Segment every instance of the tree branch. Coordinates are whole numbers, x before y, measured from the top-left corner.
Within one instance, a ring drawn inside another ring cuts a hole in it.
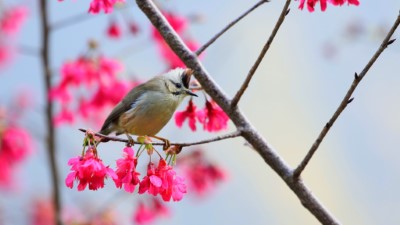
[[[231,105],[231,107],[236,107],[241,97],[247,88],[251,80],[257,69],[271,45],[278,31],[284,20],[289,12],[289,6],[291,2],[291,0],[287,0],[277,21],[271,34],[263,48],[260,53],[256,61],[250,70],[245,80],[240,88],[232,100]]]
[[[232,27],[243,18],[246,16],[261,5],[270,1],[271,0],[261,0],[236,19],[230,23],[223,29],[212,38],[195,52],[196,55],[198,56],[207,48],[213,43],[223,34]]]
[[[40,0],[40,12],[42,33],[41,54],[41,61],[44,75],[43,78],[45,83],[46,107],[46,127],[48,131],[47,142],[48,159],[50,166],[50,170],[52,183],[53,193],[52,199],[55,212],[54,224],[61,225],[61,207],[60,190],[58,180],[58,170],[56,161],[55,130],[53,124],[52,118],[53,112],[53,104],[48,95],[51,87],[51,76],[52,76],[50,68],[50,29],[48,15],[48,0]]]
[[[351,85],[343,99],[338,107],[332,116],[323,128],[317,138],[314,142],[310,149],[305,157],[295,170],[293,175],[298,178],[302,172],[305,168],[320,145],[328,132],[338,118],[345,109],[349,103],[353,101],[352,95],[355,90],[361,81],[375,62],[386,48],[395,41],[395,39],[391,40],[392,35],[398,27],[400,23],[400,13],[397,18],[392,27],[382,42],[382,43],[378,49],[369,61],[360,74],[355,73],[354,79]]]
[[[176,142],[170,143],[170,145],[177,145],[182,147],[186,147],[191,146],[204,144],[223,140],[236,137],[241,136],[241,132],[240,131],[237,131],[223,135],[217,136],[212,138],[194,142],[180,142],[182,143]],[[113,141],[120,142],[129,143],[128,139],[121,138],[114,136],[107,136],[99,133],[95,133],[94,132],[95,136],[101,137],[104,141]],[[155,142],[150,144],[154,145],[163,145],[166,143],[158,142]],[[87,129],[78,129],[81,131],[86,133]],[[134,144],[141,144],[140,142],[134,141]]]
[[[310,191],[306,188],[301,179],[293,179],[293,171],[286,163],[276,152],[272,146],[260,135],[241,112],[238,107],[231,107],[231,103],[228,97],[211,77],[198,59],[196,55],[189,50],[153,3],[149,0],[136,0],[139,7],[146,15],[152,23],[157,29],[171,48],[180,58],[184,62],[186,66],[194,70],[194,75],[204,89],[219,105],[227,114],[238,129],[242,131],[242,136],[250,143],[263,159],[285,182],[293,191],[297,196],[305,207],[323,224],[339,224],[335,217],[329,213]]]

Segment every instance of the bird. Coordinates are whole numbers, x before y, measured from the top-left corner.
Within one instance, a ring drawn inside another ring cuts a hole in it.
[[[190,96],[198,96],[189,89],[189,83],[194,70],[189,69],[177,68],[163,74],[155,77],[142,84],[139,85],[130,90],[123,98],[113,109],[106,119],[98,133],[108,135],[113,132],[117,135],[125,134],[128,138],[130,144],[135,143],[130,135],[145,136],[156,138],[164,142],[164,150],[169,147],[169,140],[156,135],[169,121],[178,107],[185,97]]]

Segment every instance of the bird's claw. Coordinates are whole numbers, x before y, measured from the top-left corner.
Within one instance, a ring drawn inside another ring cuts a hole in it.
[[[164,151],[170,148],[170,141],[167,139],[162,140],[164,141],[163,149]]]

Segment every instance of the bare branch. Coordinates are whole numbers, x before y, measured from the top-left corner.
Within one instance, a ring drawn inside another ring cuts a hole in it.
[[[251,80],[257,69],[271,45],[278,31],[289,12],[289,6],[291,2],[291,0],[287,0],[277,21],[271,34],[263,48],[260,53],[256,61],[250,70],[245,80],[240,88],[232,100],[231,105],[232,108],[236,107],[241,97],[247,88]]]
[[[263,159],[285,182],[293,191],[305,207],[323,224],[340,224],[337,220],[316,198],[306,187],[301,179],[293,179],[293,170],[286,163],[276,152],[272,146],[259,134],[237,107],[232,108],[228,97],[208,73],[202,65],[195,54],[191,52],[168,23],[161,13],[151,0],[136,0],[139,7],[146,15],[163,37],[166,42],[185,64],[189,68],[193,69],[194,75],[204,89],[218,104],[227,114],[238,129],[242,131],[242,136],[247,140],[260,155]]]
[[[234,132],[218,136],[212,138],[194,142],[183,142],[179,143],[179,142],[170,143],[170,145],[177,145],[182,147],[186,147],[191,146],[204,144],[214,142],[237,137],[242,135],[240,131],[236,131]],[[109,141],[113,141],[120,142],[129,143],[128,139],[121,138],[114,136],[108,136],[98,133],[94,133],[95,135],[103,139],[104,142]],[[163,145],[166,143],[158,142],[155,142],[150,144],[154,145]],[[84,132],[88,131],[85,129],[79,129],[80,131]],[[141,144],[140,142],[134,141],[134,144]]]
[[[261,0],[248,10],[236,19],[230,23],[223,29],[212,38],[195,52],[196,55],[198,56],[207,48],[213,43],[223,34],[232,27],[243,18],[246,16],[261,5],[265,3],[269,2],[269,0]]]
[[[295,170],[293,175],[298,178],[307,165],[323,140],[326,135],[337,119],[345,109],[349,103],[353,101],[352,95],[355,90],[361,81],[365,76],[369,70],[382,53],[387,47],[389,45],[393,43],[395,39],[391,40],[392,35],[398,27],[400,23],[400,13],[396,20],[380,46],[361,72],[360,74],[355,73],[354,79],[346,94],[342,100],[340,104],[330,119],[326,124],[316,139],[305,157]]]
[[[49,2],[45,0],[40,0],[40,13],[42,38],[41,47],[41,61],[43,72],[43,79],[45,84],[46,102],[46,127],[48,132],[46,142],[48,154],[48,159],[50,168],[52,187],[53,190],[52,197],[55,215],[54,219],[53,224],[61,225],[61,202],[59,182],[58,171],[56,159],[56,142],[55,144],[56,135],[52,117],[53,113],[53,104],[48,95],[51,87],[51,77],[52,75],[50,67],[50,29],[48,15],[48,6]]]

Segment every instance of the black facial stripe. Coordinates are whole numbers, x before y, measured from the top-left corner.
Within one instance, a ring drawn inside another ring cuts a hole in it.
[[[175,87],[179,89],[182,88],[182,84],[180,83],[176,83],[172,80],[170,80],[172,84],[174,84]]]
[[[179,91],[174,91],[176,92],[170,92],[174,95],[180,95],[182,93]]]

